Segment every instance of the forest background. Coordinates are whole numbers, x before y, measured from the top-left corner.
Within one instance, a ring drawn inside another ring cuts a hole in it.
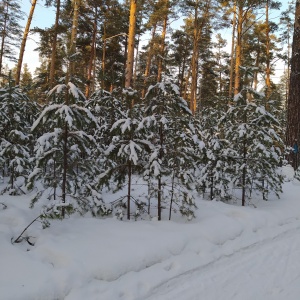
[[[268,0],[208,1],[180,1],[160,0],[156,1],[74,0],[41,2],[32,0],[24,31],[21,24],[23,13],[19,1],[2,1],[1,11],[2,15],[1,64],[1,110],[0,121],[1,137],[0,160],[5,187],[1,192],[12,194],[26,193],[25,189],[37,191],[32,205],[46,193],[52,204],[46,209],[47,214],[59,214],[63,219],[67,210],[106,215],[111,213],[100,193],[104,186],[117,190],[127,189],[126,195],[111,205],[119,216],[124,214],[122,209],[126,209],[127,218],[156,209],[159,221],[164,209],[168,208],[170,219],[172,212],[178,211],[192,219],[196,190],[211,199],[232,200],[234,189],[241,189],[241,203],[243,207],[255,189],[267,201],[269,191],[279,196],[283,177],[275,170],[289,159],[297,169],[298,153],[285,148],[286,107],[289,91],[294,4],[283,7],[280,2]],[[44,27],[34,27],[31,20],[43,18],[35,8],[42,4],[47,6],[52,23]],[[148,195],[141,201],[132,196],[133,179],[148,185]],[[28,38],[39,35],[36,51],[31,51],[29,63],[23,63]],[[35,66],[31,58],[38,54],[40,62],[33,75],[29,70]],[[273,79],[278,75],[278,62],[283,73],[277,82]],[[5,64],[6,59],[17,63],[16,67]],[[133,202],[135,206],[134,213],[131,208]]]

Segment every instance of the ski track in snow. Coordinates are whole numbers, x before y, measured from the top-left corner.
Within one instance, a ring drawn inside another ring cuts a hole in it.
[[[259,236],[254,242],[232,251],[232,243],[237,241],[240,237],[220,245],[219,253],[211,257],[211,261],[203,264],[200,251],[194,265],[185,271],[176,273],[176,266],[184,263],[187,254],[185,248],[167,259],[154,263],[146,268],[135,272],[130,271],[113,281],[95,279],[83,287],[72,291],[64,300],[78,300],[86,294],[90,296],[89,300],[113,300],[117,299],[128,300],[236,300],[280,300],[284,299],[293,300],[299,300],[300,287],[295,289],[294,281],[300,281],[300,261],[298,262],[300,254],[300,222],[298,217],[285,221],[282,225],[272,229],[272,234],[269,230],[260,229],[254,234]],[[152,278],[154,274],[158,274],[157,285]],[[163,275],[164,281],[159,273],[168,273]],[[289,290],[290,285],[293,290]]]
[[[172,300],[180,299],[191,300],[202,299],[217,300],[221,299],[226,300],[250,300],[254,299],[258,300],[262,299],[267,300],[283,300],[281,299],[295,300],[299,299],[300,291],[300,226],[298,223],[297,227],[281,233],[275,237],[255,243],[229,255],[222,256],[218,259],[206,265],[190,270],[167,281],[155,287],[147,296],[139,299],[143,300]],[[295,281],[298,281],[298,288],[295,288]]]

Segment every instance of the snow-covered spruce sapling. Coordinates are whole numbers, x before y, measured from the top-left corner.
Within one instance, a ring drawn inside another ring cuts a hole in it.
[[[26,182],[27,175],[31,172],[32,167],[31,160],[31,153],[30,148],[33,138],[29,131],[34,114],[36,112],[35,107],[28,98],[18,87],[13,87],[11,79],[8,86],[0,89],[0,166],[2,170],[3,177],[7,175],[9,176],[8,186],[1,192],[7,192],[13,195],[23,193],[25,192],[19,187]],[[16,181],[22,178],[24,179],[19,182]]]
[[[230,177],[228,173],[229,162],[228,157],[230,153],[229,141],[223,138],[219,126],[219,121],[224,114],[222,111],[211,108],[204,109],[200,116],[200,126],[202,134],[202,137],[206,146],[205,151],[205,157],[201,164],[200,164],[197,182],[200,188],[204,193],[206,189],[209,189],[209,197],[211,200],[216,199],[223,200],[221,201],[227,200],[231,197],[230,192]]]
[[[131,219],[131,202],[134,202],[138,211],[143,205],[143,203],[133,198],[131,193],[132,185],[132,179],[133,173],[138,171],[142,166],[142,157],[145,153],[145,148],[152,146],[145,138],[144,129],[143,127],[139,127],[143,113],[142,106],[137,104],[130,107],[124,112],[123,117],[118,120],[112,125],[111,130],[112,140],[105,152],[106,155],[111,162],[111,167],[106,170],[104,174],[100,176],[101,180],[105,177],[110,178],[115,186],[115,191],[122,188],[126,182],[127,188],[127,195],[113,204],[119,208],[124,207],[123,199],[126,199],[127,219]],[[123,97],[128,103],[132,103],[137,98],[137,92],[129,88],[123,90]],[[118,210],[118,214],[124,214]]]
[[[32,205],[36,201],[47,191],[55,197],[56,193],[60,195],[61,201],[49,197],[51,201],[47,206],[53,208],[51,211],[64,218],[66,209],[76,209],[82,212],[89,210],[96,212],[95,205],[99,207],[104,214],[108,212],[105,207],[100,195],[94,187],[95,182],[94,178],[98,171],[94,162],[90,156],[91,149],[95,147],[95,141],[93,137],[86,133],[88,127],[93,126],[97,126],[97,122],[95,118],[88,109],[84,107],[84,95],[70,82],[66,85],[58,85],[49,92],[49,97],[55,98],[55,103],[46,106],[32,127],[32,132],[39,128],[45,128],[46,132],[38,138],[35,149],[36,157],[36,165],[33,171],[29,177],[28,189],[32,189],[39,179],[43,185],[43,189],[39,191],[33,200]]]
[[[146,126],[151,133],[151,140],[152,145],[151,150],[144,174],[145,179],[151,178],[157,182],[157,208],[158,220],[161,220],[164,197],[163,192],[169,193],[168,197],[171,201],[169,203],[169,217],[170,219],[173,204],[176,203],[179,211],[189,216],[193,216],[192,208],[194,205],[193,197],[189,190],[192,186],[191,184],[194,180],[194,161],[200,159],[201,150],[204,145],[199,139],[193,127],[192,122],[193,118],[185,100],[180,97],[179,88],[169,78],[165,78],[163,81],[149,88],[145,98],[146,103],[145,116],[142,122],[143,126]]]
[[[277,133],[280,125],[276,118],[267,111],[262,104],[264,96],[251,89],[244,88],[241,92],[235,96],[233,104],[229,109],[222,121],[225,139],[228,140],[231,146],[231,152],[229,157],[231,164],[231,180],[236,184],[240,184],[242,189],[242,205],[244,206],[246,202],[246,191],[256,190],[262,193],[264,199],[267,199],[267,194],[268,190],[273,191],[279,198],[279,194],[282,190],[282,185],[283,179],[277,170],[280,164],[282,157],[283,142]]]
[[[92,148],[92,156],[95,163],[100,169],[100,173],[103,175],[110,172],[108,171],[113,167],[113,163],[104,153],[108,146],[110,145],[113,138],[113,134],[111,130],[112,126],[117,120],[126,118],[126,112],[124,112],[123,105],[121,101],[122,94],[122,89],[118,88],[112,91],[112,93],[103,90],[99,90],[94,93],[86,104],[85,107],[89,109],[95,117],[99,125],[100,126],[88,128],[89,134],[93,135],[96,141],[97,147]],[[98,189],[102,189],[103,185],[109,186],[110,180],[109,176],[102,176],[98,182]]]
[[[86,104],[86,106],[92,113],[98,121],[99,127],[95,137],[99,143],[106,146],[110,144],[112,138],[111,129],[112,125],[118,120],[124,117],[124,106],[121,101],[122,93],[122,89],[118,88],[112,91],[111,93],[104,90],[99,90],[94,93]]]

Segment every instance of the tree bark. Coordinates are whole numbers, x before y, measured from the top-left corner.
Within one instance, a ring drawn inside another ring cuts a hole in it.
[[[232,96],[233,82],[234,68],[235,64],[234,60],[235,56],[235,41],[236,23],[236,9],[237,11],[236,4],[236,0],[234,3],[233,11],[232,30],[232,37],[231,54],[231,58],[230,73],[229,92],[229,98],[233,97]]]
[[[288,102],[287,105],[287,121],[286,144],[289,146],[294,146],[294,144],[298,142],[300,134],[300,96],[300,38],[300,1],[298,0],[296,1],[295,18],[293,41],[292,48],[291,67]],[[289,159],[294,161],[293,167],[298,168],[298,162],[297,153],[291,152]]]
[[[126,66],[125,77],[125,88],[129,88],[132,84],[133,73],[134,55],[134,51],[135,47],[134,46],[135,38],[136,20],[137,0],[130,0],[130,8],[129,29],[128,39],[127,54]]]
[[[72,26],[71,35],[70,46],[69,55],[71,56],[75,54],[77,52],[76,51],[77,31],[78,27],[79,9],[81,4],[81,0],[73,0],[73,10],[74,8]],[[69,67],[69,70],[66,82],[68,83],[69,79],[70,81],[73,75],[74,77],[75,71],[75,64],[74,59],[71,59]]]
[[[60,0],[57,0],[56,7],[56,15],[55,19],[54,30],[52,46],[52,51],[51,56],[50,67],[49,82],[50,88],[53,88],[54,86],[55,69],[56,57],[57,42],[58,30],[60,14]]]
[[[130,220],[130,214],[131,208],[130,210],[131,194],[131,187],[132,171],[132,164],[130,160],[128,162],[128,185],[127,202],[127,219]]]
[[[268,101],[271,95],[271,80],[270,76],[271,76],[270,57],[270,35],[269,16],[269,0],[267,0],[266,3],[266,101]]]
[[[168,17],[168,12],[167,12],[164,18],[163,27],[161,38],[160,54],[161,56],[160,58],[159,56],[158,67],[157,82],[161,82],[162,76],[163,65],[165,48],[165,42],[167,29]],[[165,4],[168,8],[168,6],[169,5],[168,0],[167,0]]]
[[[68,125],[66,121],[65,123],[64,129],[63,144],[63,165],[62,184],[62,202],[63,204],[66,203],[66,193],[67,179],[68,161],[68,149],[67,145],[68,139]],[[61,210],[61,214],[62,220],[65,216],[65,208],[66,207],[62,206]]]
[[[92,76],[93,66],[95,63],[96,42],[97,28],[97,17],[98,19],[97,7],[95,7],[95,15],[93,25],[93,35],[92,39],[91,52],[89,61],[87,78],[86,89],[85,95],[88,100],[89,97],[91,92],[91,88],[92,82],[91,84]]]
[[[15,81],[16,85],[19,85],[21,73],[23,59],[26,45],[27,39],[29,33],[30,27],[34,12],[36,6],[37,0],[32,0],[31,4],[31,8],[29,14],[24,32],[21,44],[19,56],[17,66]]]
[[[238,9],[237,28],[237,36],[236,51],[235,70],[235,74],[234,91],[234,95],[238,94],[240,91],[240,68],[241,64],[242,46],[242,40],[243,20],[244,12],[242,6],[239,6]]]
[[[196,110],[196,97],[197,91],[198,71],[198,67],[199,49],[198,45],[200,36],[198,22],[198,0],[197,0],[195,4],[194,16],[194,20],[193,41],[193,51],[191,63],[191,72],[192,70],[191,79],[191,87],[190,104],[190,108],[193,114],[195,114]]]
[[[5,15],[3,23],[3,29],[1,33],[2,33],[1,41],[0,58],[0,74],[2,74],[2,65],[4,53],[4,48],[6,33],[7,24],[8,16],[8,3],[6,0],[5,4],[6,4],[5,10],[6,9]]]
[[[144,76],[144,84],[145,86],[142,91],[142,98],[144,98],[146,91],[146,86],[149,75],[150,74],[151,62],[153,55],[153,50],[154,40],[156,32],[157,24],[155,23],[152,29],[152,33],[151,40],[149,45],[149,49],[148,51],[146,64]]]

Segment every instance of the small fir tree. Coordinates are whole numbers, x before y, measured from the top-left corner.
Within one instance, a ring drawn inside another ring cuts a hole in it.
[[[280,125],[276,118],[267,111],[261,103],[264,103],[264,95],[260,94],[249,88],[244,88],[241,92],[235,96],[233,105],[230,107],[222,121],[224,135],[230,144],[231,176],[233,183],[241,185],[242,191],[242,205],[244,206],[246,202],[246,190],[250,193],[252,189],[256,190],[262,193],[264,199],[266,199],[269,190],[273,191],[278,196],[282,189],[282,177],[277,171],[282,158],[283,142],[277,132]]]
[[[51,196],[49,200],[56,200],[48,203],[56,214],[60,213],[63,219],[67,208],[71,210],[75,209],[82,213],[88,211],[94,213],[107,214],[111,211],[105,207],[101,195],[95,188],[96,183],[94,178],[98,171],[97,165],[95,165],[91,156],[92,148],[96,146],[96,142],[94,138],[86,132],[89,126],[97,126],[97,121],[88,109],[84,107],[84,95],[70,82],[66,85],[58,85],[49,92],[49,96],[52,97],[53,102],[45,107],[43,111],[35,122],[32,127],[32,131],[40,128],[44,129],[44,134],[38,138],[35,149],[36,157],[36,165],[30,176],[30,181],[27,188],[32,189],[37,180],[41,180],[43,187],[32,201],[33,205],[47,190]],[[61,201],[55,198],[57,193]]]

